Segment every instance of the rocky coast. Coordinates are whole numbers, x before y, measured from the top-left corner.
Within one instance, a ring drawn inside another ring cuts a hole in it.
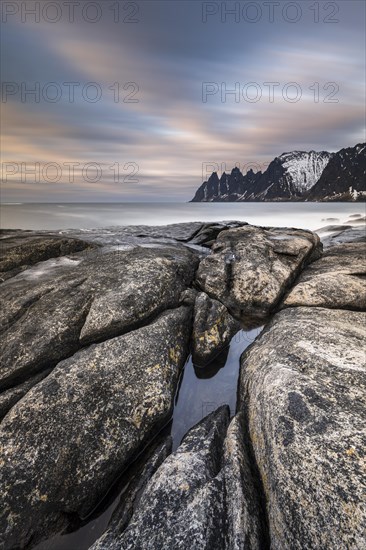
[[[5,230],[1,231],[0,286],[0,328],[2,339],[0,378],[0,546],[1,550],[59,548],[49,541],[80,528],[102,513],[101,503],[123,477],[123,489],[104,529],[85,548],[96,550],[255,550],[366,549],[365,466],[366,430],[366,236],[362,227],[333,228],[322,242],[316,233],[296,228],[260,227],[233,221],[228,222],[116,227],[94,230],[37,231]],[[241,356],[235,411],[220,402],[174,446],[170,430],[172,415],[188,357],[203,374],[227,348],[237,332],[263,326],[263,330]]]

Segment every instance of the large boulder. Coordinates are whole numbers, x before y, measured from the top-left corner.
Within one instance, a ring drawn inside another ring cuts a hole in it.
[[[94,298],[80,335],[80,340],[83,344],[107,338],[134,328],[164,310],[178,305],[181,293],[191,284],[198,264],[198,258],[186,248],[173,247],[149,249],[139,247],[129,252],[118,253],[114,255],[117,259],[115,265],[103,267],[103,258],[101,267],[96,274],[99,280],[93,280],[89,279],[86,285],[94,287]]]
[[[295,286],[291,289],[283,302],[282,307],[309,306],[327,307],[337,309],[366,310],[366,245],[362,243],[350,243],[334,246],[328,249],[320,259],[306,267],[298,279]]]
[[[1,322],[3,344],[1,354],[0,388],[5,389],[17,385],[42,370],[54,366],[59,361],[75,353],[81,346],[120,335],[145,324],[165,310],[179,306],[181,294],[193,280],[198,260],[194,254],[185,248],[166,247],[150,249],[137,247],[130,251],[120,251],[103,253],[91,252],[84,258],[66,265],[61,264],[56,268],[33,268],[3,283],[0,288],[0,296],[2,300]]]
[[[92,550],[131,550],[135,549],[168,550],[183,548],[192,548],[199,550],[236,550],[247,548],[258,550],[263,547],[263,524],[258,498],[242,436],[241,418],[236,417],[229,426],[229,408],[224,406],[207,416],[187,433],[178,449],[166,459],[143,488],[142,495],[138,496],[133,507],[134,513],[126,525],[126,510],[131,509],[130,500],[117,510],[106,533],[92,546]]]
[[[207,294],[223,303],[235,317],[244,321],[250,317],[257,319],[266,318],[281,299],[284,293],[293,282],[306,264],[320,256],[321,245],[318,236],[309,231],[283,228],[261,228],[247,225],[243,227],[221,232],[212,248],[213,253],[204,259],[199,266],[196,279],[198,284]]]
[[[240,325],[228,312],[227,308],[222,304],[216,300],[212,299],[206,294],[202,292],[198,294],[195,302],[192,338],[192,358],[195,365],[200,366],[204,366],[211,362],[219,353],[229,345],[230,341],[234,334],[240,330]]]
[[[360,549],[365,547],[366,531],[364,452],[366,445],[366,365],[364,348],[366,332],[366,313],[303,307],[286,309],[277,314],[255,343],[242,357],[239,408],[245,412],[254,453],[262,481],[267,507],[272,550],[301,550],[308,548],[319,550],[338,548]]]
[[[226,407],[219,410],[199,424],[186,435],[177,451],[168,457],[150,481],[136,511],[125,531],[112,548],[137,548],[169,550],[173,548],[222,549],[225,535],[224,500],[224,490],[223,479],[220,475],[223,446],[229,420],[229,413]]]
[[[61,528],[71,513],[86,517],[105,494],[118,475],[170,418],[179,377],[187,356],[191,327],[191,309],[183,306],[162,314],[154,323],[120,337],[87,348],[58,364],[48,377],[37,384],[10,410],[1,423],[0,488],[1,507],[0,516],[0,547],[8,550],[24,546]]]

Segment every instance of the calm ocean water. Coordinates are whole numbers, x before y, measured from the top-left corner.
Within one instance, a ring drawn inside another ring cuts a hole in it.
[[[59,203],[57,204],[5,204],[1,206],[1,228],[14,229],[82,229],[121,225],[163,225],[173,223],[196,221],[204,221],[237,220],[259,225],[296,227],[315,230],[327,225],[347,222],[350,216],[357,214],[363,217],[366,212],[366,203],[148,203]]]

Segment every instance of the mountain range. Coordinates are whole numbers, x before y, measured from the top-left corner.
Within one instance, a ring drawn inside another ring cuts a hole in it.
[[[224,172],[221,177],[215,172],[200,186],[191,202],[236,202],[259,201],[361,201],[366,199],[366,143],[331,153],[325,151],[313,152],[296,151],[284,153],[272,161],[264,172],[250,170],[244,175],[238,167],[233,168],[230,174]]]

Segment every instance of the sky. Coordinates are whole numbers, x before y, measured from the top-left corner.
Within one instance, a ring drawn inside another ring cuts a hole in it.
[[[195,0],[79,1],[1,2],[1,71],[2,91],[1,114],[1,160],[2,176],[1,197],[3,202],[178,202],[190,200],[199,186],[212,171],[231,170],[236,164],[244,171],[250,168],[263,171],[272,159],[284,152],[295,150],[335,151],[365,141],[365,1],[359,0],[278,2],[255,1],[203,2]]]

